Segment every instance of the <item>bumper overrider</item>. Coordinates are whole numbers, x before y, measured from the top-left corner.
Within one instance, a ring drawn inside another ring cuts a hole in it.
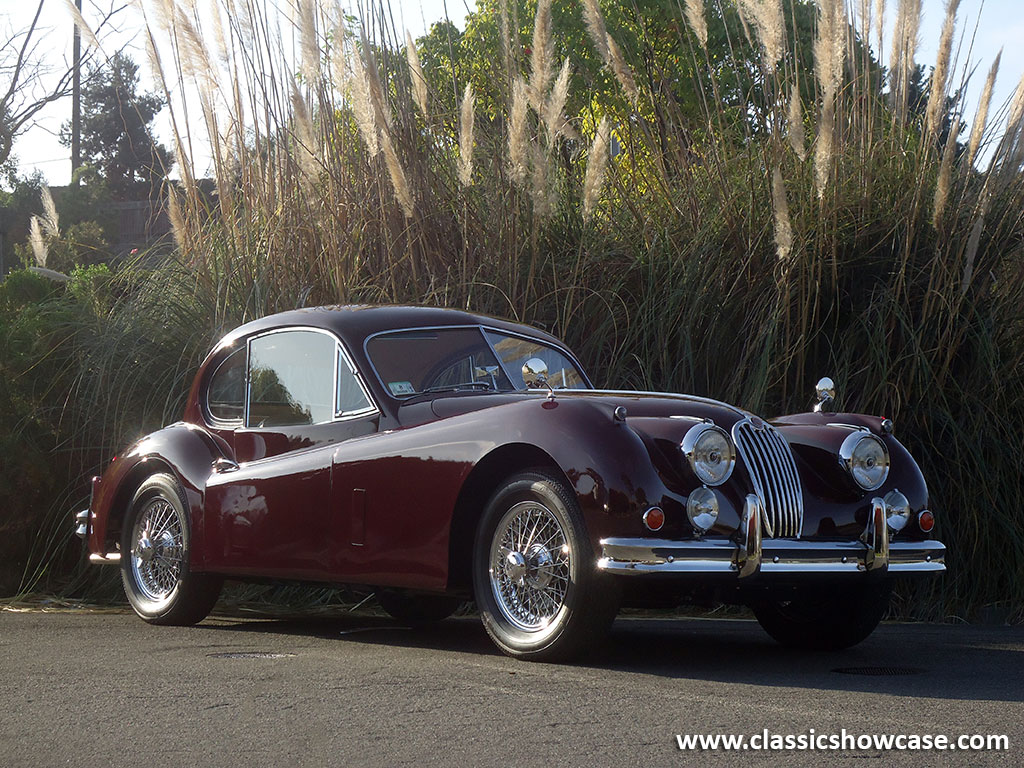
[[[602,553],[597,566],[610,573],[629,575],[660,574],[734,574],[744,580],[756,576],[819,574],[839,575],[864,573],[895,576],[936,574],[945,571],[945,546],[939,541],[891,541],[886,520],[886,505],[881,498],[873,498],[871,514],[863,534],[857,540],[817,541],[762,538],[762,504],[757,495],[751,493],[746,499],[740,528],[733,538],[708,538],[681,541],[646,538],[609,538],[601,540]]]

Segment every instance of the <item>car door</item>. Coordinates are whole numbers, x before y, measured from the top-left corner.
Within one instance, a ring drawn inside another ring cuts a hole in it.
[[[333,571],[331,539],[336,536],[338,510],[332,500],[332,456],[336,443],[377,432],[379,413],[351,365],[348,356],[335,335],[321,329],[292,328],[257,335],[247,340],[246,387],[243,422],[232,432],[234,463],[222,462],[208,484],[206,502],[209,567],[223,572],[300,579],[327,579]]]

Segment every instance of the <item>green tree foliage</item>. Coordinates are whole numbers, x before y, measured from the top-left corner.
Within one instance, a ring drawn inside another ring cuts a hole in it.
[[[116,53],[106,65],[92,68],[82,89],[82,126],[81,141],[82,157],[87,169],[95,174],[95,179],[102,181],[116,199],[136,199],[155,196],[172,163],[171,153],[153,138],[151,127],[155,117],[166,104],[158,93],[139,93],[138,66],[124,53]],[[66,147],[71,144],[70,124],[65,123],[61,130],[61,141]]]

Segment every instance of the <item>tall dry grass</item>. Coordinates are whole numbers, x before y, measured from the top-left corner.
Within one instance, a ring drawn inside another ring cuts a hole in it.
[[[745,0],[739,4],[680,2],[676,18],[647,26],[608,3],[586,0],[577,11],[582,50],[563,51],[550,3],[485,2],[471,20],[498,41],[492,52],[458,48],[466,66],[436,73],[380,7],[352,25],[328,2],[280,5],[218,1],[220,29],[190,3],[161,0],[149,20],[167,65],[155,71],[171,98],[181,180],[169,197],[176,242],[165,266],[125,273],[124,300],[102,319],[103,333],[90,341],[79,393],[121,435],[178,415],[191,370],[217,335],[245,319],[301,305],[354,301],[436,303],[510,316],[550,328],[576,346],[598,384],[706,393],[769,415],[806,409],[814,379],[828,373],[838,382],[842,407],[889,415],[926,472],[951,571],[905,605],[906,614],[973,617],[987,603],[1019,612],[1024,596],[1024,490],[1019,481],[1024,319],[1022,112],[1016,104],[999,112],[1011,125],[987,117],[994,65],[964,153],[958,144],[967,66],[956,58],[955,0],[943,32],[940,63],[925,113],[910,97],[921,2],[899,0],[896,29],[882,30],[884,2],[850,9],[840,0],[808,4]],[[215,195],[198,183],[205,171],[190,162],[190,143],[209,140],[214,148]],[[174,95],[201,93],[199,120]],[[807,13],[817,29],[813,39],[793,39]],[[888,78],[878,63],[883,40],[890,40]],[[126,402],[145,405],[125,410],[109,389],[117,381]]]

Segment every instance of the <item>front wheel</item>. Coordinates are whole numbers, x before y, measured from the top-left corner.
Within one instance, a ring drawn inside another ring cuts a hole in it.
[[[874,631],[888,609],[891,585],[887,582],[872,584],[862,584],[843,589],[806,589],[787,594],[769,594],[752,601],[750,606],[763,629],[778,642],[789,647],[811,650],[840,650],[860,643]]]
[[[473,573],[475,597],[485,629],[496,645],[506,654],[518,658],[541,661],[566,660],[596,646],[604,637],[618,609],[616,583],[598,571],[576,500],[560,481],[544,472],[530,471],[510,477],[488,502],[476,534]]]
[[[171,475],[153,474],[143,482],[136,492],[124,520],[121,548],[121,572],[124,589],[131,606],[140,617],[153,624],[188,626],[197,623],[207,616],[218,598],[222,583],[221,577],[192,573],[189,566],[190,531],[186,505],[177,482]]]

